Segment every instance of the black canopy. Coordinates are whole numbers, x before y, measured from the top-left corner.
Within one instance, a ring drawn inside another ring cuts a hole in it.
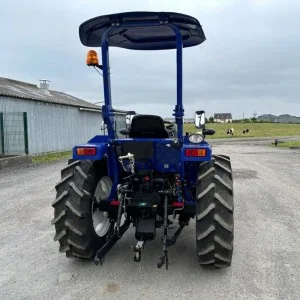
[[[105,30],[115,24],[119,24],[123,27],[117,27],[110,32],[109,39],[109,46],[137,50],[153,50],[176,49],[176,41],[174,31],[168,26],[156,26],[146,27],[145,23],[155,22],[159,25],[161,21],[174,24],[179,28],[182,35],[183,47],[189,47],[198,45],[205,41],[205,35],[198,20],[190,16],[178,13],[168,12],[126,12],[101,16],[88,20],[80,25],[79,30],[79,34],[81,42],[84,46],[91,47],[101,47],[101,39]],[[132,27],[132,24],[136,24],[138,27]]]

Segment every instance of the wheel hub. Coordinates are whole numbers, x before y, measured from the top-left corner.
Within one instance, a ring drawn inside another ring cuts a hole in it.
[[[111,191],[112,186],[112,182],[110,178],[107,176],[103,176],[98,183],[95,191],[94,196],[92,207],[92,216],[94,229],[96,233],[99,237],[101,237],[105,236],[108,231],[110,227],[110,221],[109,217],[108,212],[103,211],[99,211],[96,204],[98,204],[102,201],[108,198]]]

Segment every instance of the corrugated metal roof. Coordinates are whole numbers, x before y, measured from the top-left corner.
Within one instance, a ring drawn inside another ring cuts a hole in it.
[[[101,108],[96,105],[65,93],[52,90],[47,90],[41,89],[36,85],[7,78],[0,77],[0,96],[12,97],[15,98],[20,99],[37,101],[63,105],[80,107],[101,110]],[[117,112],[125,112],[125,111],[114,109]]]
[[[230,119],[232,118],[232,114],[230,113],[215,113],[214,115],[214,119]]]

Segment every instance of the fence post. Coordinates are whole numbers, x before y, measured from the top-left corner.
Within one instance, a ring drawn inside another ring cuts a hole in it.
[[[2,145],[1,150],[2,154],[4,154],[5,149],[4,140],[4,116],[3,112],[0,112],[0,131],[1,129],[0,133],[1,147]]]
[[[27,112],[23,112],[23,116],[24,128],[24,140],[25,152],[27,156],[29,154],[28,143],[28,131],[27,116]]]

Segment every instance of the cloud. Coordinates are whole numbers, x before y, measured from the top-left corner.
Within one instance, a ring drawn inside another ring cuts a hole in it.
[[[96,0],[85,2],[77,0],[54,1],[46,0],[42,2],[28,0],[24,2],[1,2],[0,9],[2,16],[0,20],[1,48],[0,64],[1,64],[0,76],[37,83],[39,78],[51,79],[51,88],[67,92],[92,102],[103,100],[103,86],[102,77],[92,69],[85,66],[85,55],[89,49],[80,44],[78,33],[78,26],[87,19],[99,15],[132,10],[173,11],[189,14],[199,19],[204,29],[207,39],[202,45],[184,50],[184,67],[183,92],[186,114],[192,114],[195,109],[205,109],[210,116],[215,112],[231,112],[237,117],[243,113],[250,117],[255,109],[258,113],[293,113],[300,110],[299,89],[300,59],[299,19],[300,5],[296,0],[287,1],[237,0],[219,1],[215,0],[157,1],[118,1],[100,2]],[[176,60],[175,51],[146,52],[130,51],[112,48],[110,55],[113,104],[115,108],[134,109],[142,112],[157,113],[167,116],[171,115],[176,101]]]

